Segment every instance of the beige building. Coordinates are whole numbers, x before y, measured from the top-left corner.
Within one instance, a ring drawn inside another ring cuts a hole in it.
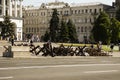
[[[3,17],[7,15],[10,16],[11,23],[12,21],[15,25],[15,35],[17,39],[17,41],[21,41],[22,39],[22,32],[23,34],[22,29],[23,25],[22,12],[22,1],[24,0],[0,0],[0,21],[3,21]]]
[[[46,4],[42,3],[40,7],[29,6],[25,6],[23,11],[24,21],[24,28],[23,30],[24,34],[28,34],[33,33],[31,34],[38,35],[40,37],[44,35],[46,31],[49,27],[49,23],[52,15],[53,10],[52,9],[56,8],[59,14],[60,21],[62,18],[63,20],[68,21],[70,19],[72,20],[76,27],[77,34],[78,36],[79,42],[84,42],[86,38],[88,41],[91,33],[91,31],[93,27],[94,20],[98,15],[101,11],[107,11],[105,10],[113,8],[113,6],[111,6],[99,3],[94,3],[78,4],[80,3],[76,4],[70,4],[62,2],[56,2],[58,1]],[[109,14],[110,12],[110,17],[115,16],[113,12],[108,11]]]

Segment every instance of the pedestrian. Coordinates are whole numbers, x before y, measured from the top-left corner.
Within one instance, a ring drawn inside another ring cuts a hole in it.
[[[14,38],[12,38],[11,41],[12,47],[14,44]]]
[[[111,52],[113,52],[114,46],[114,44],[112,42],[110,45]]]
[[[92,43],[90,47],[93,48],[94,48],[94,45]]]
[[[118,43],[119,50],[120,52],[120,43]]]
[[[100,40],[97,45],[98,51],[101,52],[102,48],[102,42]]]
[[[30,41],[30,46],[34,45],[33,44],[32,38]]]

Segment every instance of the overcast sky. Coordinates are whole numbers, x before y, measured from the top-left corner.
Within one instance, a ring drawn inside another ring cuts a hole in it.
[[[115,2],[115,0],[57,0],[58,1],[62,2],[73,3],[83,3],[96,2],[100,2],[105,4],[112,5],[112,2]],[[55,2],[56,0],[27,0],[23,0],[23,5],[29,5],[40,6],[41,4],[42,3]]]

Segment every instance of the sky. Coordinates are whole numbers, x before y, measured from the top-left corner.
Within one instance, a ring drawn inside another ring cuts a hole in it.
[[[115,0],[56,0],[58,1],[67,3],[71,4],[72,3],[85,3],[96,2],[100,2],[105,4],[112,5],[112,2],[115,2]],[[23,5],[27,6],[28,5],[40,6],[42,2],[43,3],[55,2],[55,0],[23,0]]]

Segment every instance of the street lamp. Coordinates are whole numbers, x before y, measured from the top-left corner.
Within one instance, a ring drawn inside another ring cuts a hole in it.
[[[0,26],[0,39],[1,41],[1,36],[2,28]]]

